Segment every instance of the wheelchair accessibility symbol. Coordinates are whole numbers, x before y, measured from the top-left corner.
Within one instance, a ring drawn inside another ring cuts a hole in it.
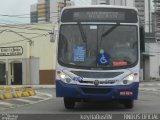
[[[110,56],[107,54],[99,54],[99,58],[98,63],[100,65],[108,65],[109,63]]]
[[[100,61],[102,64],[106,64],[108,62],[106,58],[105,58],[103,54],[101,58],[100,57]]]

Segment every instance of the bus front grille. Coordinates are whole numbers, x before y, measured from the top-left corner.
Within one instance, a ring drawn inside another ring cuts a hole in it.
[[[84,93],[87,94],[108,94],[111,90],[111,88],[81,88]]]
[[[116,83],[116,81],[100,81],[99,84],[102,85],[112,85]],[[93,84],[94,86],[94,81],[79,81],[79,83],[82,83],[87,85],[88,84]]]
[[[79,76],[83,78],[113,78],[119,75],[123,74],[123,72],[93,72],[79,71],[70,71],[73,73],[78,76]]]

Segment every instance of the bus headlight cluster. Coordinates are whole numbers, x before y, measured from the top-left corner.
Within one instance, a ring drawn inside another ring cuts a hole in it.
[[[124,78],[123,79],[120,83],[122,85],[128,85],[133,83],[136,77],[135,74],[131,74],[126,77]]]
[[[57,72],[58,76],[60,79],[61,80],[64,82],[70,84],[68,83],[72,84],[75,82],[66,74],[62,72],[58,72],[58,74]]]
[[[129,84],[133,83],[134,79],[134,75],[132,74],[123,79],[123,84]]]

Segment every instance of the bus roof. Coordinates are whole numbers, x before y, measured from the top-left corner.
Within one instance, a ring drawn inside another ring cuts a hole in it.
[[[64,7],[62,11],[63,13],[63,10],[67,9],[80,8],[113,8],[126,9],[131,9],[135,10],[138,14],[138,9],[136,7],[124,6],[110,5],[81,5],[79,6],[74,6]]]

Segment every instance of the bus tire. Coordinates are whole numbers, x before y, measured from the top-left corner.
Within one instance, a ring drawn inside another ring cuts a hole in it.
[[[72,98],[68,98],[64,97],[64,105],[66,109],[73,109],[75,105],[75,100]]]
[[[134,105],[134,100],[124,100],[124,103],[123,103],[126,109],[127,108],[132,109]]]

